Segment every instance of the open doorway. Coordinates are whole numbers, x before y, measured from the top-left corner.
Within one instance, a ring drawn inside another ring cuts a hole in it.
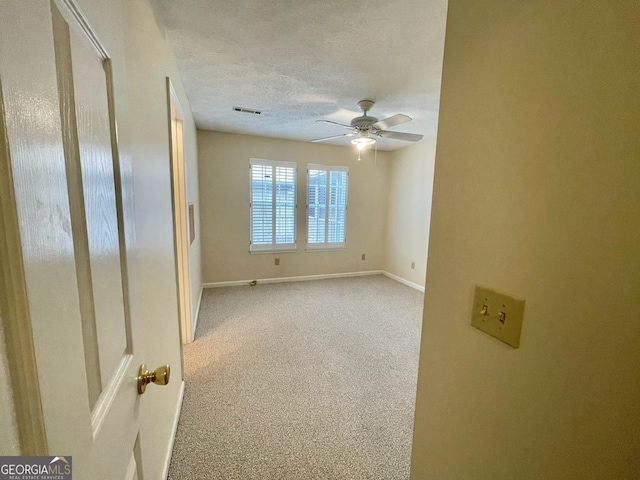
[[[171,172],[172,204],[177,286],[178,309],[182,344],[190,343],[193,339],[191,316],[189,265],[189,246],[194,237],[193,206],[187,204],[183,140],[183,112],[176,94],[169,78],[167,76],[167,98],[169,107]]]

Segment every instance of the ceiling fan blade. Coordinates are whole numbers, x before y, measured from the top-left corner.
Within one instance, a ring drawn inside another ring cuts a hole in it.
[[[406,115],[401,114],[397,114],[382,120],[380,120],[371,125],[376,129],[385,130],[396,125],[406,123],[412,120],[412,118]]]
[[[356,135],[353,133],[346,133],[348,134],[337,135],[326,137],[315,139],[311,140],[311,142],[319,142],[336,138],[345,137],[350,137]]]
[[[331,124],[340,126],[348,128],[353,128],[349,125],[348,125],[332,121],[328,120],[316,120],[317,122],[321,122]]]
[[[379,131],[376,135],[386,138],[414,142],[420,141],[423,137],[423,135],[410,133],[387,131]]]

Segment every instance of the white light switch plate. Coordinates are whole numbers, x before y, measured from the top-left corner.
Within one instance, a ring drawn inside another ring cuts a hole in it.
[[[519,347],[524,310],[525,300],[515,298],[511,296],[480,286],[476,286],[472,314],[471,325],[515,348]]]

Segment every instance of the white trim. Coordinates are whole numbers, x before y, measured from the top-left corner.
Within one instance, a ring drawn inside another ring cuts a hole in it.
[[[203,286],[201,285],[198,303],[196,308],[195,311],[195,315],[192,320],[191,337],[191,338],[192,343],[195,339],[195,334],[197,326],[199,315],[202,300],[203,294]]]
[[[256,279],[258,284],[293,282],[300,281],[320,280],[334,278],[365,276],[385,274],[382,270],[373,270],[375,271],[352,272],[329,274],[310,275],[306,276],[284,277],[276,278]],[[238,281],[204,283],[202,288],[212,288],[232,286],[245,286],[251,283],[254,280],[242,280]]]
[[[191,342],[186,340],[192,338],[194,334],[192,330],[191,295],[191,265],[189,235],[189,218],[188,209],[186,161],[184,157],[184,134],[183,127],[175,131],[181,133],[176,145],[182,148],[182,154],[174,155],[174,119],[178,123],[183,124],[182,107],[171,79],[168,75],[165,79],[167,94],[168,135],[169,145],[171,196],[171,207],[176,278],[176,294],[179,310],[180,339],[181,345]],[[184,217],[184,229],[180,229],[179,214],[181,210]],[[182,261],[182,269],[178,268]],[[182,189],[183,196],[179,195]]]
[[[181,411],[184,395],[185,386],[185,382],[181,381],[179,392],[179,396],[174,416],[172,428],[172,434],[171,438],[164,463],[162,478],[166,480],[169,472],[170,462],[172,455],[175,440],[177,431],[178,423]]]
[[[281,253],[295,253],[297,250],[296,242],[288,244],[276,244],[272,243],[268,244],[250,244],[250,248],[249,252],[252,254],[258,254]]]
[[[354,277],[358,276],[383,275],[391,279],[424,293],[425,289],[424,287],[382,270],[372,270],[374,271],[353,272],[330,274],[325,274],[302,276],[257,279],[255,281],[260,284],[278,283],[302,281],[320,280],[333,278]],[[255,280],[239,280],[237,281],[217,282],[203,283],[202,288],[213,288],[235,286],[245,286],[250,284]]]
[[[382,271],[382,274],[392,279],[401,283],[417,290],[424,293],[425,289],[424,287],[397,276],[385,271]]]
[[[336,171],[349,172],[349,167],[345,166],[324,165],[318,164],[309,163],[308,165],[307,163],[307,169],[310,170],[332,171]]]
[[[256,158],[250,158],[249,162],[251,166],[252,165],[264,165],[272,167],[277,166],[288,168],[297,169],[297,163],[288,161],[275,160]]]
[[[249,253],[253,255],[273,254],[288,253],[295,253],[298,251],[296,250],[290,250],[285,249],[281,250],[265,250],[251,251],[250,249]]]
[[[312,244],[307,243],[305,249],[306,252],[311,252],[332,251],[337,251],[346,250],[346,242],[334,242],[330,243],[324,242],[326,243],[310,243]]]
[[[76,4],[76,0],[59,0],[55,2],[67,8],[59,10],[61,14],[68,13],[73,19],[87,37],[104,61],[111,58],[111,57],[106,49],[96,36],[95,31],[85,15]]]
[[[2,85],[0,84],[0,169],[0,301],[3,305],[3,323],[8,373],[8,380],[12,387],[12,400],[16,423],[16,431],[20,453],[28,457],[49,454],[40,392],[40,384],[36,363],[36,355],[25,275],[20,227],[18,218],[12,161],[5,121]]]
[[[123,356],[110,381],[106,388],[104,389],[95,405],[91,414],[91,420],[93,439],[95,440],[101,429],[106,419],[107,414],[110,410],[124,380],[134,357],[131,353]]]

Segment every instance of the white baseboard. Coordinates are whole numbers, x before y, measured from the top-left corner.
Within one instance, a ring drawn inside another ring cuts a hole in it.
[[[424,293],[424,287],[388,272],[381,270],[373,270],[375,271],[353,272],[330,274],[325,274],[302,276],[271,278],[259,279],[255,280],[258,284],[280,283],[289,282],[305,281],[349,277],[375,275],[382,274],[392,279],[417,290]],[[240,281],[216,282],[204,283],[202,288],[213,288],[235,286],[248,286],[253,280],[238,280]],[[202,291],[201,296],[202,299]]]
[[[259,284],[290,282],[318,280],[336,278],[376,275],[383,274],[384,272],[380,270],[375,270],[373,271],[353,272],[330,274],[310,275],[306,276],[284,277],[274,278],[256,279],[255,281]],[[245,286],[250,284],[254,280],[243,280],[239,281],[205,283],[204,283],[202,288],[212,288],[234,286]]]
[[[169,468],[175,440],[177,431],[178,423],[181,411],[184,395],[185,387],[185,383],[182,379],[180,387],[178,400],[174,414],[172,429],[172,435],[166,457],[165,459],[162,478],[166,480],[168,476]]]
[[[424,287],[395,275],[385,271],[382,271],[382,274],[392,279],[401,283],[417,290],[424,293],[425,289]]]
[[[195,316],[193,317],[191,329],[191,341],[192,343],[195,339],[195,334],[197,326],[202,300],[203,294],[203,290],[204,286],[202,285],[201,284],[198,303],[195,312]]]

